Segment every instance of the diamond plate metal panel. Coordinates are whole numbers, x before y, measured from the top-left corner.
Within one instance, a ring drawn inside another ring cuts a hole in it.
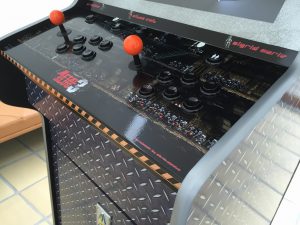
[[[61,220],[62,224],[96,225],[96,204],[99,203],[113,218],[114,224],[118,224],[127,225],[133,224],[130,219],[126,218],[122,212],[122,211],[115,207],[109,199],[104,194],[99,191],[98,187],[93,184],[85,175],[80,169],[73,164],[61,150],[57,150],[58,161],[58,165],[59,175],[58,177],[60,189],[59,187],[61,206]]]
[[[218,168],[210,178],[204,185],[194,201],[187,224],[190,225],[202,225],[206,224],[225,225],[267,225],[271,224],[299,161],[300,153],[300,120],[299,99],[295,98],[298,92],[299,83],[297,83],[282,100],[276,104],[251,133],[232,153]]]
[[[93,181],[125,213],[137,224],[167,224],[170,219],[176,195],[176,192],[155,175],[131,157],[121,149],[101,134],[101,132],[89,124],[75,113],[70,110],[59,101],[49,95],[39,88],[31,81],[27,79],[29,101],[50,121],[50,132],[53,145],[52,148],[60,150],[85,172],[89,179]],[[72,190],[65,188],[65,180],[69,180],[68,176],[72,177],[76,176],[72,174],[68,175],[69,169],[61,166],[58,169],[61,200],[62,224],[64,224],[66,214],[73,209],[80,207],[80,198],[75,194],[76,184]],[[97,194],[90,192],[90,200],[92,206],[96,203],[93,197]],[[87,217],[83,219],[72,217],[76,223],[79,221],[86,221]],[[79,186],[77,191],[85,191],[86,186]],[[67,221],[71,222],[73,220],[68,217]],[[67,190],[67,195],[61,194]],[[113,218],[118,218],[118,213]],[[62,160],[59,155],[58,161]],[[72,200],[74,194],[76,198]],[[68,205],[71,200],[72,204]],[[73,205],[77,202],[78,205]]]

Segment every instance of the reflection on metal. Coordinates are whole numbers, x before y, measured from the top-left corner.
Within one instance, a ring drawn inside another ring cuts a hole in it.
[[[207,181],[194,201],[187,224],[190,225],[203,225],[207,224],[214,225],[268,225],[272,223],[272,225],[297,225],[300,214],[300,203],[291,202],[291,199],[300,199],[297,195],[300,189],[300,173],[299,171],[293,176],[296,169],[300,158],[300,127],[299,90],[300,80],[270,111],[251,133],[232,153],[218,168]],[[292,177],[293,179],[285,197],[283,198]],[[285,209],[289,209],[287,214]],[[286,216],[290,214],[290,218]],[[281,207],[278,209],[281,202]]]
[[[272,225],[299,225],[300,223],[300,191],[299,193],[300,187],[300,169],[299,164],[297,170],[298,171],[296,171],[290,184],[286,192],[278,210],[273,220]]]
[[[141,131],[142,131],[145,126],[148,120],[143,117],[138,115],[136,115],[133,120],[132,120],[125,133],[125,135],[126,139],[130,141],[134,141],[139,135]]]

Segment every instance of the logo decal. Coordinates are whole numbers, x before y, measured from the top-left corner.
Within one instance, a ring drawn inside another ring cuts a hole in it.
[[[262,46],[255,44],[250,44],[246,43],[243,41],[234,41],[232,36],[228,36],[228,37],[225,41],[225,48],[232,48],[230,49],[236,48],[246,50],[250,52],[256,52],[262,55],[274,57],[275,58],[284,59],[288,57],[289,56],[281,52],[279,52],[264,48]]]
[[[97,218],[96,222],[97,220],[97,225],[111,225],[111,216],[109,216],[109,214],[101,207],[99,203],[97,204],[96,205],[96,212]]]
[[[129,19],[135,19],[140,21],[144,21],[151,24],[156,24],[158,22],[156,18],[146,16],[142,14],[135,13],[134,11],[130,11],[128,15],[129,15]]]
[[[70,71],[66,70],[59,72],[55,78],[53,80],[58,84],[64,88],[65,88],[68,93],[73,93],[77,91],[88,84],[88,81],[85,79],[80,79],[80,80],[73,76]]]
[[[99,9],[103,7],[103,4],[94,2],[90,2],[86,3],[87,6],[92,8]]]
[[[233,40],[232,41],[232,36],[229,36],[225,41],[225,46],[226,48],[230,48],[231,44]]]

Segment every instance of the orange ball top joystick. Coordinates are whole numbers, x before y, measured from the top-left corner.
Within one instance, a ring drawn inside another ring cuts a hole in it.
[[[65,19],[65,17],[63,13],[64,12],[62,12],[58,10],[55,10],[51,11],[51,12],[49,16],[51,23],[57,26],[61,25],[61,23],[62,25]]]
[[[139,36],[135,35],[131,35],[129,36],[128,36],[124,39],[123,46],[126,53],[130,55],[139,55],[143,48],[143,42]]]
[[[63,24],[64,20],[65,22],[65,17],[63,12],[58,10],[52,10],[49,16],[50,20],[53,25],[59,26],[61,32],[60,33],[64,38],[66,43],[70,43],[70,41],[68,37],[68,35],[70,32],[70,31],[68,32],[65,28]]]
[[[139,36],[135,35],[130,35],[125,38],[123,44],[124,51],[128,54],[133,56],[136,67],[141,67],[141,63],[139,58],[139,54],[142,52],[143,48],[143,42],[141,38]]]

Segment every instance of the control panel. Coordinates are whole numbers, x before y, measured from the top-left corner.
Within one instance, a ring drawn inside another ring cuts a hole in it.
[[[63,13],[57,10],[52,11],[49,17],[51,22],[18,38],[14,43],[6,46],[6,52],[30,69],[38,71],[38,75],[53,87],[60,87],[68,98],[70,95],[74,102],[86,104],[85,108],[89,113],[89,108],[101,108],[103,113],[94,116],[109,126],[119,134],[143,150],[148,155],[154,159],[167,164],[166,168],[181,172],[181,180],[193,166],[278,79],[283,75],[287,68],[283,66],[264,61],[210,45],[201,41],[201,37],[197,40],[184,37],[135,23],[129,20],[92,12],[81,8],[80,13],[65,17]],[[119,124],[126,123],[126,115],[120,115],[121,108],[135,114],[133,122],[118,129]],[[191,147],[180,146],[172,147],[175,139]],[[91,94],[84,99],[80,96],[89,89]],[[187,153],[187,163],[183,162],[181,154]],[[105,103],[98,98],[100,94],[106,97]],[[147,135],[140,135],[148,128]],[[164,138],[166,142],[157,139],[158,137]],[[112,105],[118,102],[118,108]],[[164,136],[172,136],[172,140]]]

